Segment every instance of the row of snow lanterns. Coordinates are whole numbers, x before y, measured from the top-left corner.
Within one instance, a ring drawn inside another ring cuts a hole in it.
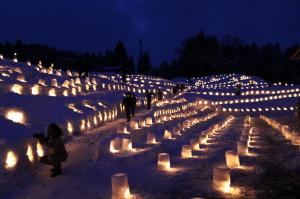
[[[185,120],[181,125],[178,125],[178,128],[173,128],[173,134],[176,135],[180,135],[180,132],[185,130],[198,123],[207,121],[208,120],[216,116],[218,114],[216,113],[212,113],[200,118],[193,118]],[[172,171],[169,154],[165,153],[159,153],[158,155],[157,168],[158,170],[165,171]],[[192,149],[194,149],[196,148],[196,144],[193,140],[191,143],[191,145],[184,145],[182,148],[181,156],[184,158],[187,158],[192,157]],[[168,133],[166,136],[166,131],[165,130],[164,139],[172,139],[172,134],[171,132],[167,132]]]
[[[267,117],[268,116],[261,115],[260,118],[266,122],[275,129],[276,129],[280,132],[281,132],[284,138],[289,141],[294,145],[298,145],[300,148],[300,137],[299,133],[296,132],[291,130],[290,129],[288,125],[283,125],[276,121],[272,119]]]
[[[120,153],[133,151],[131,139],[129,138],[120,138],[118,137],[110,141],[110,152],[113,153]],[[195,124],[196,120],[186,120],[186,121],[176,127],[173,128],[173,133],[168,130],[164,130],[164,139],[173,139],[172,135],[180,135],[180,131],[190,127],[190,126]],[[153,119],[150,117],[146,117],[146,119],[144,120],[140,120],[139,122],[135,121],[131,121],[130,124],[130,128],[134,130],[138,130],[137,129],[151,126],[153,123]],[[147,132],[147,138],[146,143],[149,144],[157,144],[156,137],[154,133],[149,132],[148,134]],[[166,119],[165,121],[171,120],[173,118],[178,118],[184,116],[182,115],[188,116],[189,112],[185,114],[175,115],[173,115],[172,118]],[[130,134],[130,133],[125,126],[124,128],[119,131],[120,132],[126,134]],[[162,120],[155,120],[155,123],[158,123]]]
[[[245,117],[244,126],[244,130],[241,136],[240,137],[240,141],[237,141],[237,151],[226,151],[225,154],[226,165],[218,165],[214,167],[213,174],[213,186],[216,190],[227,193],[231,192],[235,192],[234,191],[231,187],[230,178],[230,170],[232,169],[236,169],[241,167],[240,162],[239,155],[245,156],[250,155],[248,148],[250,145],[251,139],[252,134],[253,136],[253,128],[254,127],[250,128],[251,120],[250,116]]]
[[[236,108],[224,108],[218,109],[217,107],[217,110],[220,110],[224,112],[261,112],[266,111],[264,112],[273,111],[293,111],[297,108],[293,107],[268,107],[266,108],[240,108],[242,109]]]
[[[220,101],[212,102],[212,105],[216,105],[229,104],[246,103],[250,103],[267,101],[281,99],[287,98],[300,97],[300,93],[293,93],[295,94],[282,95],[274,96],[264,97],[248,99],[242,99],[230,100]]]
[[[293,88],[295,89],[279,90],[272,90],[274,91],[268,90],[259,90],[253,91],[255,90],[243,92],[241,94],[242,96],[251,95],[269,95],[282,94],[286,94],[291,93],[300,92],[300,89],[298,88]],[[235,96],[236,94],[237,93],[227,92],[216,92],[210,91],[208,92],[204,91],[206,92],[201,92],[201,94],[205,95],[222,96]]]
[[[92,117],[88,117],[87,119],[81,119],[80,122],[80,126],[79,124],[80,131],[85,131],[91,129],[92,126],[96,127],[101,123],[108,121],[112,121],[113,120],[118,116],[118,112],[116,108],[113,108],[113,109],[109,111],[110,110],[103,111],[103,113],[99,112],[97,113],[99,114]],[[72,124],[68,123],[68,127],[71,127],[71,125]],[[70,130],[69,133],[71,134]]]
[[[38,142],[37,141],[35,151],[31,144],[28,144],[27,146],[26,155],[29,162],[33,163],[39,159],[37,158],[44,156],[44,149],[40,143]],[[19,159],[19,158],[16,152],[12,150],[8,150],[8,151],[5,158],[5,166],[4,164],[5,169],[10,170],[14,170],[17,166]]]

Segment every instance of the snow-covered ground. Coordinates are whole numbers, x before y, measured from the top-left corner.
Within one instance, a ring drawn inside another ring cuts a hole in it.
[[[179,78],[173,81],[156,77],[133,75],[127,76],[127,84],[123,83],[119,74],[107,73],[91,73],[88,79],[78,79],[76,72],[59,70],[44,67],[40,64],[36,66],[4,59],[0,61],[0,156],[1,160],[0,171],[0,198],[68,198],[112,198],[112,176],[117,173],[127,173],[129,188],[123,198],[191,198],[195,197],[210,198],[274,198],[297,198],[295,191],[300,182],[295,179],[300,177],[299,149],[300,145],[299,128],[295,114],[296,104],[300,97],[300,86],[279,84],[270,85],[259,78],[236,74],[213,76],[191,79]],[[36,163],[40,152],[47,153],[46,149],[37,149],[37,143],[32,137],[33,133],[44,132],[50,122],[56,122],[64,129],[66,146],[69,155],[68,159],[63,165],[63,175],[50,179],[49,167]],[[124,113],[120,105],[123,95],[129,90],[138,97],[138,112],[130,123],[126,123]],[[230,174],[230,187],[227,175],[216,175],[214,168],[227,163],[225,151],[239,152],[240,167],[222,169]],[[145,109],[145,93],[148,89],[155,93],[160,88],[164,93],[164,101],[157,101],[154,97],[151,112]],[[162,169],[158,165],[159,153],[168,153],[170,160],[170,169],[165,162]],[[186,89],[173,98],[172,89],[179,82],[186,85]],[[244,153],[237,149],[237,141],[247,144],[248,152]],[[241,96],[236,96],[235,87],[238,82],[242,83]],[[286,183],[273,183],[280,179],[280,174]],[[224,182],[214,182],[213,178],[223,179]]]

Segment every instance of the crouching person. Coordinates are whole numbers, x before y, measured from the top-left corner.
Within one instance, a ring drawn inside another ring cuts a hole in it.
[[[56,124],[52,123],[48,126],[47,131],[47,135],[45,138],[43,134],[35,134],[34,137],[37,138],[40,143],[41,144],[48,148],[48,155],[43,155],[45,156],[40,157],[39,162],[50,165],[54,166],[51,170],[51,177],[54,177],[59,175],[62,174],[61,167],[61,163],[66,161],[68,155],[64,145],[63,139],[62,138],[63,132],[60,127]]]

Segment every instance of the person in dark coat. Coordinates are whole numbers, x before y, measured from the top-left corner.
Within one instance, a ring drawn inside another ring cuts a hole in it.
[[[41,136],[37,138],[41,145],[47,146],[48,150],[48,155],[43,155],[45,156],[40,157],[39,162],[46,164],[52,165],[53,167],[51,170],[51,177],[54,177],[58,175],[62,174],[61,167],[61,163],[66,161],[68,154],[65,148],[63,139],[62,138],[63,132],[60,127],[56,124],[52,123],[48,126],[47,131],[47,137]]]
[[[147,109],[150,110],[151,108],[152,97],[152,93],[148,90],[146,92],[147,105]]]
[[[122,75],[122,82],[126,84],[126,74],[124,72]]]
[[[161,90],[159,89],[158,88],[158,93],[157,94],[159,102],[160,101],[163,99],[163,94]]]
[[[123,97],[122,106],[125,107],[126,119],[127,117],[127,122],[130,122],[131,115],[132,111],[132,107],[133,103],[132,96],[131,92],[127,92],[124,98]]]
[[[300,99],[297,104],[297,111],[298,123],[299,128],[300,126]]]
[[[133,93],[131,94],[132,98],[132,104],[131,111],[132,117],[134,117],[136,106],[137,99],[136,98],[134,94]]]

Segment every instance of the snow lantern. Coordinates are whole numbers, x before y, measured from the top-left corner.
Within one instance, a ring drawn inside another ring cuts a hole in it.
[[[40,86],[38,84],[34,84],[33,88],[32,86],[31,89],[31,94],[34,95],[38,95],[40,92]]]
[[[226,151],[225,154],[227,167],[231,169],[238,168],[240,165],[239,157],[237,153],[238,152],[232,151]]]
[[[7,119],[12,121],[16,123],[24,124],[25,122],[25,116],[23,112],[18,110],[11,109],[7,111],[5,116],[6,118]]]
[[[149,125],[147,126],[152,125],[152,118],[151,117],[147,117],[146,120],[146,125]]]
[[[18,159],[17,155],[12,151],[11,150],[7,152],[5,163],[5,168],[7,169],[11,169],[15,168],[16,164],[17,166]]]
[[[58,84],[57,79],[52,79],[51,82],[51,86],[56,87],[58,87]]]
[[[26,82],[25,77],[24,75],[18,75],[17,80],[17,81],[22,82]]]
[[[62,85],[62,87],[69,88],[69,86],[70,82],[67,80],[65,80]]]
[[[219,191],[225,192],[229,192],[230,190],[230,169],[228,167],[221,165],[223,166],[215,166],[213,170],[213,188]]]
[[[206,144],[207,142],[207,134],[203,133],[199,136],[199,143],[202,144]]]
[[[132,143],[131,139],[125,138],[123,138],[122,141],[122,151],[124,152],[128,151],[132,151]]]
[[[172,134],[169,130],[165,130],[164,133],[164,139],[172,139]]]
[[[122,147],[122,139],[120,138],[116,138],[110,141],[110,152],[113,153],[117,153],[121,151]]]
[[[200,150],[200,147],[197,139],[191,139],[190,142],[190,144],[193,150]]]
[[[41,79],[39,79],[38,82],[38,84],[43,85],[41,86],[46,86],[45,80]]]
[[[63,96],[67,97],[68,95],[68,90],[64,90],[63,92]]]
[[[133,199],[133,197],[130,193],[128,182],[128,179],[127,174],[123,173],[116,173],[118,174],[114,174],[111,179],[112,183],[112,199]]]
[[[159,153],[158,156],[158,161],[157,166],[158,170],[169,170],[170,168],[170,158],[169,154],[165,153]]]
[[[154,133],[147,133],[147,144],[156,144],[156,137]]]
[[[181,157],[184,158],[191,158],[192,156],[192,147],[189,145],[183,145],[182,148],[181,153]]]
[[[39,143],[41,142],[37,142],[36,149],[38,150],[36,150],[38,157],[40,157],[44,156],[44,150],[41,144]]]
[[[73,133],[73,126],[71,122],[68,122],[67,125],[67,129],[70,135]]]
[[[54,97],[56,96],[56,92],[55,88],[53,88],[48,91],[48,95]]]
[[[22,86],[18,84],[13,84],[10,89],[11,92],[16,93],[21,95],[22,94],[23,86]]]
[[[34,155],[33,150],[31,145],[28,145],[26,154],[30,162],[33,162],[34,160]]]

